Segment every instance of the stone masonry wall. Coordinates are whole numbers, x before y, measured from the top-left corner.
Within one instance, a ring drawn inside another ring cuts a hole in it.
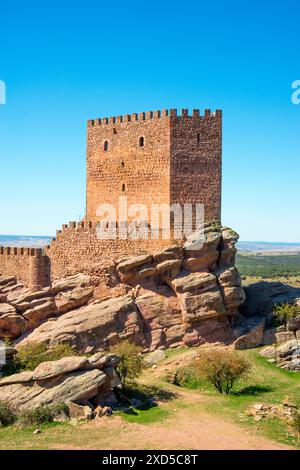
[[[146,204],[149,209],[152,203],[169,203],[170,197],[170,177],[169,166],[170,144],[170,121],[166,111],[153,112],[99,119],[88,122],[87,139],[87,171],[86,194],[87,219],[94,221],[99,219],[96,215],[97,207],[101,204],[112,204],[118,208],[119,196],[127,196],[129,205],[133,203]],[[103,150],[106,142],[108,146],[107,151]],[[140,138],[142,138],[144,145],[140,146]]]
[[[130,239],[124,240],[98,240],[96,232],[96,223],[84,221],[78,223],[70,221],[69,225],[64,225],[62,229],[57,231],[56,238],[46,250],[46,253],[51,260],[51,277],[54,279],[82,272],[91,275],[95,282],[104,283],[109,272],[112,261],[131,255],[136,255],[158,250],[170,245],[170,240],[150,240],[134,240]]]
[[[33,290],[49,285],[50,279],[50,267],[49,260],[43,253],[42,249],[9,247],[0,247],[0,276],[15,276],[17,280]]]
[[[205,220],[221,220],[221,175],[222,153],[222,111],[217,111],[212,115],[209,109],[205,111],[205,115],[200,117],[198,110],[194,110],[193,116],[188,116],[188,110],[183,110],[183,115],[179,118],[174,111],[171,116],[171,157],[170,180],[170,196],[171,204],[196,203],[204,204],[205,214]]]
[[[100,204],[111,204],[118,208],[119,196],[127,196],[129,204],[146,204],[149,217],[151,204],[196,203],[204,203],[207,221],[221,218],[221,171],[222,149],[222,112],[219,110],[214,113],[207,109],[202,116],[196,108],[190,116],[185,108],[179,116],[176,109],[166,110],[92,120],[88,121],[87,138],[87,188],[86,197],[87,219],[94,221],[99,220],[96,214],[97,208]]]

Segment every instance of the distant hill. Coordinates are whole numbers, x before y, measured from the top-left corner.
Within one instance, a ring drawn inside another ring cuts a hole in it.
[[[300,254],[300,243],[273,242],[257,241],[240,241],[236,244],[238,251],[243,252],[256,253],[260,253],[267,252],[296,254]]]
[[[27,247],[41,247],[45,246],[49,244],[52,238],[53,237],[45,236],[28,236],[4,235],[0,235],[0,246],[4,246]]]
[[[300,254],[300,243],[271,242],[259,241],[240,241],[236,244],[239,252],[254,253],[261,253],[265,252],[272,253],[270,252],[279,253]],[[0,235],[0,246],[13,246],[36,247],[40,247],[48,245],[53,237],[49,236],[30,236],[24,235],[20,236],[16,235]]]

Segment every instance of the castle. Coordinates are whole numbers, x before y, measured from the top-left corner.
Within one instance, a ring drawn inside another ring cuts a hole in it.
[[[179,115],[176,109],[165,110],[98,119],[88,121],[87,128],[86,215],[81,222],[71,222],[56,233],[56,237],[45,250],[8,247],[0,247],[0,274],[16,275],[18,280],[34,290],[49,284],[50,280],[79,272],[87,272],[100,282],[106,283],[109,273],[112,260],[129,255],[158,250],[170,245],[170,240],[135,240],[129,239],[119,240],[99,240],[96,233],[96,228],[98,220],[97,209],[101,203],[111,204],[117,207],[120,195],[126,196],[129,204],[135,203],[144,204],[149,208],[153,204],[179,204],[204,203],[206,221],[221,220],[221,176],[222,154],[222,112],[218,110],[212,114],[210,110],[205,110],[202,116],[198,109],[194,109],[191,116],[185,108]]]

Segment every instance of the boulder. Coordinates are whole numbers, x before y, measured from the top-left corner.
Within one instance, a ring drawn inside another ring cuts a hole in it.
[[[290,331],[295,331],[300,330],[300,315],[294,318],[291,318],[287,323],[287,330]]]
[[[34,370],[33,377],[34,380],[42,380],[47,379],[68,373],[74,371],[78,369],[83,369],[86,364],[87,364],[88,360],[86,357],[72,356],[67,356],[69,357],[64,357],[56,361],[43,362]]]
[[[283,343],[276,348],[277,359],[284,359],[294,354],[298,354],[300,351],[300,341],[295,339],[291,339]]]
[[[178,260],[167,260],[163,261],[156,266],[156,268],[161,278],[167,282],[168,281],[172,280],[180,273],[181,267],[181,261],[180,259]]]
[[[145,264],[147,264],[153,261],[152,255],[142,255],[138,256],[132,257],[126,260],[121,262],[117,265],[117,269],[119,273],[123,274],[127,273],[132,270]]]
[[[279,332],[275,333],[276,341],[276,342],[278,345],[286,342],[290,340],[294,340],[295,338],[295,336],[293,332],[291,331],[281,331],[283,332]]]
[[[106,382],[106,376],[101,370],[93,369],[95,370],[78,371],[72,372],[66,375],[57,376],[47,380],[36,382],[13,383],[0,387],[0,400],[7,402],[17,410],[30,409],[43,405],[74,402],[84,402],[90,399],[97,394],[99,390]]]
[[[217,284],[216,281],[216,277],[211,273],[202,273],[204,272],[196,273],[189,273],[183,271],[181,274],[171,281],[171,285],[174,290],[177,294],[192,292],[196,294],[202,293],[208,290],[215,288]]]
[[[11,276],[1,275],[0,278],[0,289],[3,290],[7,285],[16,284],[17,281],[15,276]]]
[[[269,346],[260,351],[260,355],[268,359],[276,359],[276,347],[274,346]]]
[[[237,250],[234,245],[233,247],[222,248],[221,252],[220,250],[219,267],[227,267],[231,266],[235,264],[235,257]]]
[[[33,379],[33,371],[25,371],[9,376],[0,379],[0,387],[5,385],[22,383],[27,382],[31,382]]]
[[[165,249],[159,252],[153,254],[153,258],[156,263],[161,263],[168,260],[178,260],[182,259],[183,255],[183,251],[181,246],[176,245]]]
[[[271,282],[261,281],[245,287],[246,300],[240,310],[243,315],[248,317],[260,315],[265,316],[271,313],[276,305],[283,303],[294,303],[300,296],[300,288],[295,288],[279,282]]]
[[[202,253],[195,257],[191,256],[187,258],[185,258],[183,262],[183,266],[189,271],[194,272],[211,269],[212,270],[216,268],[219,256],[219,252],[216,250],[209,250]],[[190,255],[193,255],[193,252],[191,252]]]
[[[22,289],[21,292],[17,292],[15,296],[14,297],[9,299],[12,304],[18,309],[20,304],[21,305],[20,309],[25,309],[25,310],[30,307],[31,302],[35,302],[40,299],[44,299],[46,297],[51,297],[51,287],[47,287],[43,289],[38,291],[34,291],[34,292]]]
[[[69,402],[68,405],[69,417],[70,419],[85,420],[91,420],[93,416],[93,411],[91,407],[86,405],[79,405],[73,402]]]
[[[187,293],[181,296],[181,302],[183,313],[183,320],[189,324],[209,319],[218,317],[227,313],[224,304],[222,295],[220,291],[216,287],[215,289],[201,294]]]
[[[0,318],[5,315],[14,314],[16,313],[16,309],[11,305],[7,303],[1,303],[0,306]]]
[[[251,329],[249,326],[249,331],[244,335],[241,336],[235,340],[234,344],[234,348],[238,350],[248,349],[257,347],[261,345],[262,343],[264,331],[265,321],[260,319],[254,320],[254,325]]]
[[[232,313],[236,312],[237,314],[237,309],[242,305],[245,300],[245,295],[244,291],[242,287],[224,287],[223,290],[223,295],[224,301],[226,308],[232,312]]]
[[[119,362],[119,358],[117,355],[109,353],[109,354],[101,352],[99,352],[89,357],[85,366],[85,368],[97,368],[102,369],[105,367],[115,367]]]
[[[170,346],[174,341],[178,342],[178,330],[170,330],[171,327],[182,325],[182,314],[178,298],[174,294],[170,288],[166,286],[156,286],[151,289],[141,288],[138,292],[135,301],[137,307],[143,323],[146,342],[147,346],[152,350],[160,346]]]
[[[57,311],[55,303],[53,298],[46,298],[43,303],[40,304],[31,309],[26,310],[23,315],[27,322],[27,327],[30,329],[36,328],[38,326],[50,317],[55,315]]]
[[[272,344],[276,343],[276,328],[267,328],[269,329],[265,329],[264,332],[262,341],[262,345],[274,345]]]
[[[55,296],[55,301],[56,307],[60,315],[61,314],[66,313],[77,308],[81,307],[85,305],[92,299],[93,295],[93,287],[86,288],[78,287],[73,290],[65,292],[61,292]]]
[[[0,339],[6,339],[4,338],[13,339],[18,338],[25,331],[27,326],[25,319],[21,315],[14,313],[10,313],[1,315],[0,320]]]
[[[232,267],[219,269],[216,273],[218,280],[219,283],[223,288],[228,287],[241,287],[242,283],[241,282],[241,278],[239,272],[235,266],[230,266]]]
[[[142,328],[142,323],[133,298],[129,295],[91,304],[82,308],[65,314],[53,320],[49,320],[37,328],[22,341],[18,344],[25,344],[29,342],[45,342],[51,345],[63,342],[67,342],[75,346],[79,351],[94,352],[102,350],[123,339],[131,340],[141,345],[145,343]]]
[[[200,258],[204,256],[208,253],[217,251],[220,244],[221,239],[221,235],[219,231],[212,231],[207,233],[199,232],[195,232],[192,236],[188,238],[184,245],[184,250],[187,258],[191,257],[192,258]]]
[[[166,359],[165,351],[157,349],[159,350],[154,351],[147,356],[144,360],[145,364],[150,367]]]
[[[55,295],[61,292],[73,289],[80,287],[84,287],[88,286],[91,281],[91,277],[85,274],[80,273],[73,276],[68,277],[64,279],[54,281],[52,284],[52,293]]]

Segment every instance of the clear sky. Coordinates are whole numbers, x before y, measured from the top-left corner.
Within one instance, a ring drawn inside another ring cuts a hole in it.
[[[66,0],[0,2],[0,79],[7,83],[7,105],[0,105],[0,199],[1,203],[0,234],[52,235],[60,225],[85,215],[85,172],[86,120],[91,118],[166,108],[223,108],[223,223],[237,230],[243,240],[300,241],[299,191],[300,183],[300,105],[293,105],[291,99],[291,83],[300,78],[300,0],[272,1],[213,1],[192,0],[72,1]]]

